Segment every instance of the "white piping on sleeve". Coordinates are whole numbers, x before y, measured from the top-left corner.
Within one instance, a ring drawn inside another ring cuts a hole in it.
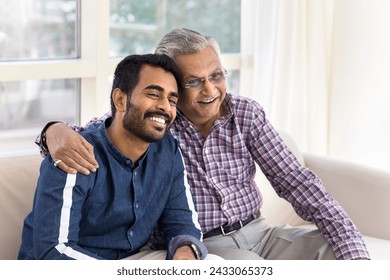
[[[195,208],[192,195],[190,191],[190,186],[187,179],[187,173],[183,157],[181,151],[180,147],[179,149],[180,155],[182,159],[182,161],[184,168],[184,183],[186,191],[186,195],[188,203],[189,208],[192,212],[192,220],[196,228],[200,230],[201,234],[200,241],[204,240],[203,239],[203,235],[200,224],[199,223],[197,210],[196,212]]]
[[[64,254],[74,259],[84,260],[88,260],[95,259],[83,253],[77,251],[72,248],[65,245],[66,242],[68,242],[68,238],[70,222],[70,215],[72,204],[72,199],[73,189],[75,185],[76,181],[76,174],[68,174],[67,177],[63,193],[63,205],[61,211],[59,232],[58,243],[55,247],[59,252],[59,253]]]

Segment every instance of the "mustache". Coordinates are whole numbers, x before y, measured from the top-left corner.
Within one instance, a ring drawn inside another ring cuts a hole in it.
[[[145,114],[145,118],[154,117],[160,117],[164,118],[167,122],[167,123],[171,123],[172,119],[172,117],[168,114],[158,111],[153,111],[155,112],[146,112]]]

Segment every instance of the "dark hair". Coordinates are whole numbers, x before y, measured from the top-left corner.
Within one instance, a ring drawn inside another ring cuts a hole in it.
[[[120,61],[115,70],[113,83],[110,97],[111,103],[111,108],[112,116],[114,117],[116,112],[116,108],[113,101],[112,96],[113,91],[118,87],[122,92],[126,93],[129,99],[133,90],[139,81],[140,74],[141,68],[145,65],[147,65],[161,68],[168,72],[172,73],[176,80],[179,89],[181,88],[178,68],[175,63],[171,58],[166,55],[160,54],[146,54],[142,55],[130,55],[126,57],[121,61]]]

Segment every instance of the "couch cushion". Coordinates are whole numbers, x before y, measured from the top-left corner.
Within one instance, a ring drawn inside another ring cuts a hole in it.
[[[373,260],[390,260],[390,240],[372,237],[371,236],[363,235],[363,239],[365,242],[371,258]],[[313,224],[305,224],[307,225],[298,226],[300,227],[312,229],[316,229],[316,226]]]
[[[374,260],[390,260],[390,240],[383,239],[371,237],[369,236],[363,236],[364,241],[366,242],[367,248],[370,254],[370,257]]]
[[[1,227],[0,234],[0,259],[16,259],[21,240],[21,233],[24,217],[31,211],[34,192],[36,187],[40,164],[42,160],[42,156],[37,155],[11,158],[0,158],[0,223]]]

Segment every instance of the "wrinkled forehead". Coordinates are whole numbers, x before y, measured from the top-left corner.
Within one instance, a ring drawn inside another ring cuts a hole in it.
[[[219,55],[210,47],[207,48],[196,53],[186,54],[182,54],[176,55],[174,59],[179,68],[182,77],[186,77],[190,76],[199,77],[207,76],[215,71],[222,69],[222,66]]]

